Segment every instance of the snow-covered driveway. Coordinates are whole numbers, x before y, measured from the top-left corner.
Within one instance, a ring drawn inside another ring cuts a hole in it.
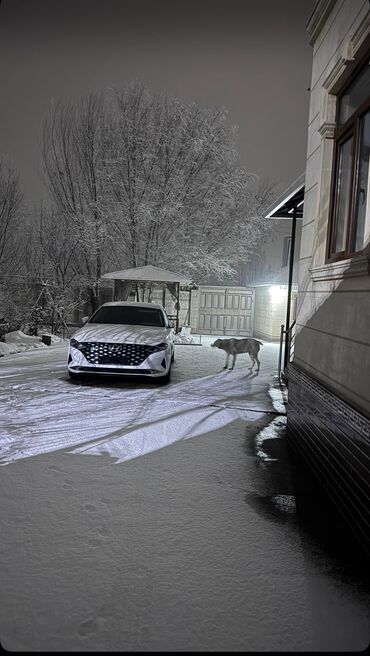
[[[238,357],[236,370],[223,372],[224,354],[210,347],[211,338],[203,338],[204,346],[178,346],[172,382],[165,388],[146,383],[101,380],[80,385],[69,380],[66,370],[66,345],[0,358],[1,446],[3,464],[13,463],[0,469],[0,536],[0,642],[5,649],[18,652],[231,651],[335,651],[363,649],[369,634],[368,609],[369,595],[349,566],[342,569],[300,523],[289,466],[284,449],[285,440],[271,428],[286,418],[272,415],[280,408],[268,393],[277,365],[277,345],[263,345],[260,375],[248,375],[248,356]],[[325,516],[325,530],[336,533],[332,521]]]
[[[95,379],[78,384],[70,381],[66,369],[67,347],[63,345],[6,357],[0,360],[0,401],[2,409],[0,421],[0,456],[2,463],[8,463],[18,459],[67,448],[73,453],[96,454],[106,453],[121,462],[161,448],[179,440],[197,436],[229,424],[238,419],[252,420],[274,409],[267,391],[273,380],[277,365],[277,346],[266,343],[261,350],[261,369],[259,374],[249,372],[250,360],[246,354],[239,356],[234,370],[223,371],[224,353],[209,346],[215,338],[203,337],[203,346],[178,345],[171,383],[165,387],[157,386],[151,382],[124,381],[117,379]]]

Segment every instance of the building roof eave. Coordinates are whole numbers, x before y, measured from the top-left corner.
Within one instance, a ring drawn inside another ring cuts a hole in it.
[[[295,206],[297,209],[297,218],[302,218],[303,214],[303,206],[305,183],[305,174],[303,173],[280,195],[268,209],[266,216],[266,218],[280,218],[293,219],[293,210]]]

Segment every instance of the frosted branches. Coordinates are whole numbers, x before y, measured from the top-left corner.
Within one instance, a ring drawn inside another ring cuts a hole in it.
[[[44,126],[43,151],[46,176],[52,200],[68,231],[76,238],[71,262],[88,283],[92,305],[96,304],[97,286],[101,273],[112,268],[126,268],[150,264],[170,268],[198,279],[218,280],[235,275],[237,265],[251,254],[268,228],[264,215],[271,198],[271,187],[241,168],[235,145],[236,129],[228,124],[226,109],[203,108],[194,103],[188,104],[166,94],[151,95],[140,82],[132,82],[121,91],[112,90],[104,95],[90,95],[75,106],[59,103],[54,106]]]

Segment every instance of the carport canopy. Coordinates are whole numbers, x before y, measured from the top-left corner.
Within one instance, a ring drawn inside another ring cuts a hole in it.
[[[167,287],[176,300],[177,315],[176,316],[176,328],[178,332],[179,316],[179,307],[180,285],[189,285],[192,281],[185,276],[151,265],[147,265],[142,267],[136,267],[129,269],[107,273],[102,275],[102,279],[118,281],[122,281],[123,285],[122,294],[125,297],[120,300],[126,300],[128,297],[134,283],[155,283],[163,285],[163,306],[165,302],[165,288]]]

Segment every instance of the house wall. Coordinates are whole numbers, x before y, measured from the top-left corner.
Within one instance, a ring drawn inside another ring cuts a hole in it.
[[[344,75],[348,76],[348,63],[352,66],[356,57],[353,43],[357,48],[357,61],[362,51],[362,45],[370,24],[370,8],[368,0],[340,0],[331,3],[332,8],[313,45],[313,61],[309,117],[305,196],[299,269],[299,291],[297,307],[297,331],[294,363],[299,366],[342,398],[370,416],[370,398],[366,391],[370,364],[369,279],[366,262],[362,272],[358,263],[349,261],[335,265],[326,265],[325,260],[333,148],[333,131],[335,116],[335,96],[327,92],[338,88]],[[328,2],[318,2],[318,8],[323,7]],[[342,69],[341,75],[333,75]]]
[[[316,5],[308,25],[313,51],[304,206],[299,268],[299,287],[297,307],[297,330],[293,363],[289,368],[288,436],[291,441],[311,465],[319,478],[339,507],[364,545],[370,549],[370,541],[367,527],[370,519],[366,496],[370,494],[368,464],[370,456],[370,405],[369,382],[370,360],[370,282],[368,256],[329,264],[325,263],[335,120],[336,94],[348,78],[350,72],[369,48],[370,8],[368,0],[321,0]]]

